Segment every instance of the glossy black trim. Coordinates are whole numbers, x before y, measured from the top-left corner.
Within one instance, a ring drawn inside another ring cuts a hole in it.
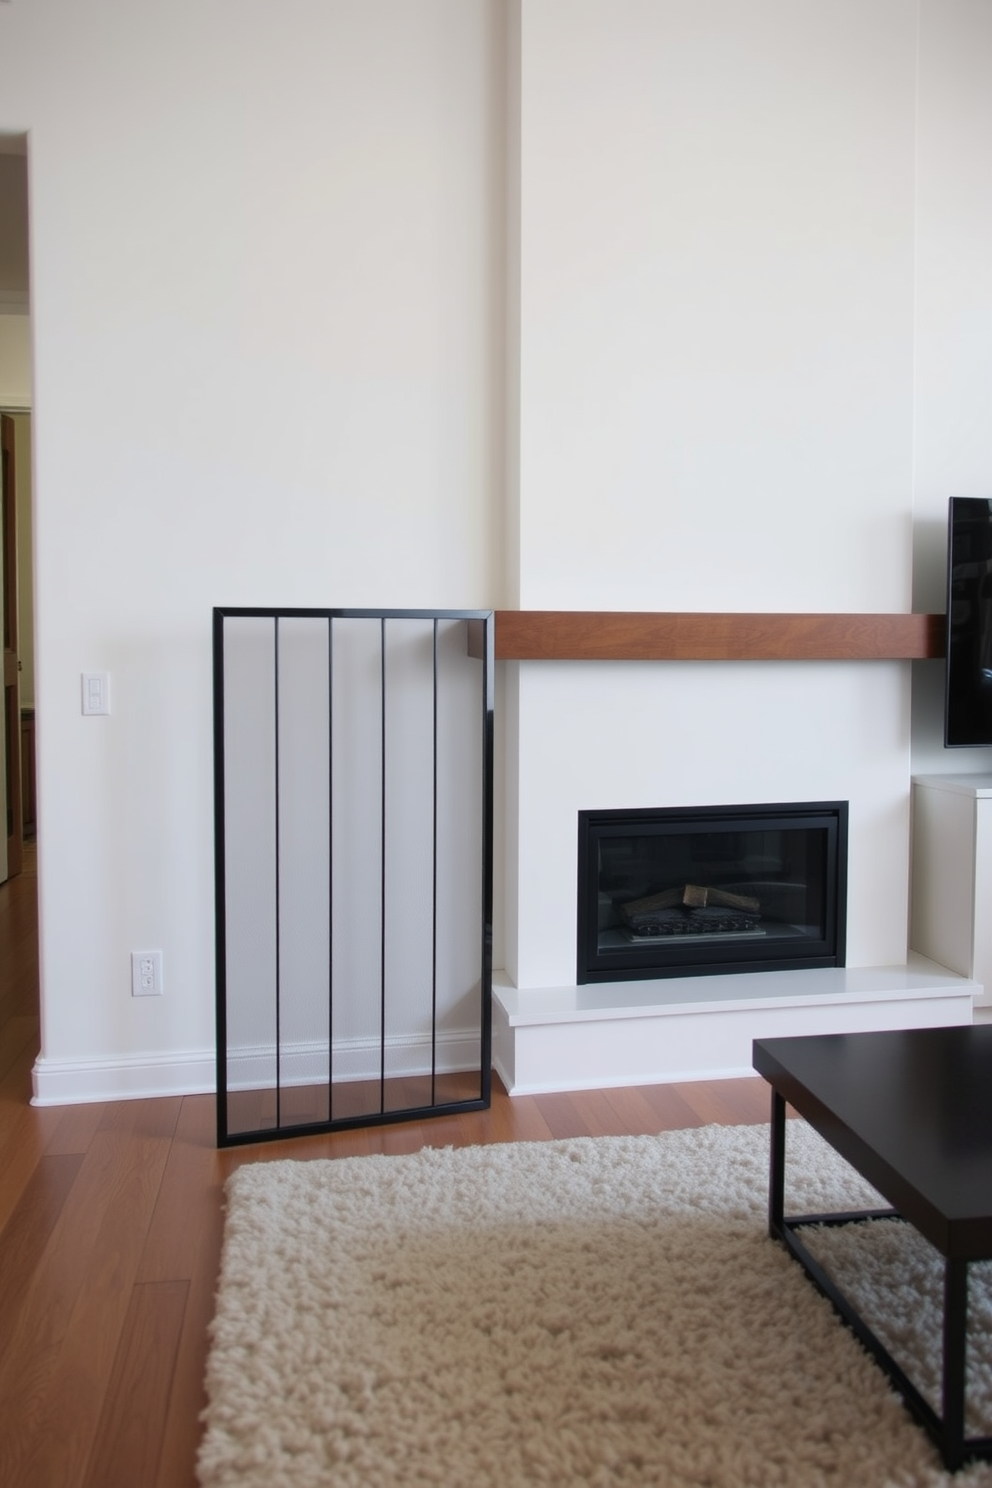
[[[333,619],[329,617],[327,621],[328,668],[327,681],[328,714],[327,718],[328,742],[327,776],[328,804],[327,838],[328,846],[328,937],[327,954],[328,958],[327,1015],[328,1038],[327,1089],[327,1118],[330,1122],[334,1117],[333,1059],[335,998],[334,977],[334,933],[333,920],[335,863],[334,858],[334,801],[333,778],[334,752],[333,728],[334,712],[333,704],[334,690],[334,634]]]
[[[228,1145],[227,1116],[228,1103],[226,1050],[227,1046],[226,998],[219,991],[226,986],[226,912],[225,797],[223,614],[215,609],[212,620],[213,710],[214,850],[215,944],[216,1030],[216,1106],[217,1146]]]
[[[946,589],[946,654],[944,704],[944,748],[968,748],[992,746],[992,499],[951,497],[948,503]]]
[[[493,850],[495,671],[495,625],[493,612],[486,612],[478,617],[486,620],[483,629],[482,741],[482,773],[481,830],[484,847],[482,869],[481,943],[480,954],[482,973],[480,985],[481,1008],[480,1015],[483,1054],[480,1063],[480,1087],[479,1104],[487,1109],[491,1101],[492,983],[493,961]]]
[[[386,1110],[386,974],[387,952],[387,906],[386,883],[387,838],[386,768],[387,734],[386,699],[387,695],[386,666],[386,619],[380,617],[380,994],[380,1111]]]
[[[282,1124],[282,1052],[281,1019],[282,1012],[281,939],[281,884],[280,753],[279,626],[280,618],[277,614],[273,620],[273,639],[274,661],[273,671],[274,779],[274,882],[275,896],[274,911],[275,957],[275,1054],[276,1076],[275,1089],[277,1130]]]

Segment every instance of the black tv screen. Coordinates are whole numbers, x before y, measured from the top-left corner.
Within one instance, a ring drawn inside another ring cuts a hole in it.
[[[945,747],[971,747],[992,745],[992,499],[952,497],[949,503],[948,540],[945,723]]]

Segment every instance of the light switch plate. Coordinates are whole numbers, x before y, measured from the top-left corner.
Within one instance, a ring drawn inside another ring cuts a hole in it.
[[[108,715],[110,711],[110,678],[108,672],[82,673],[82,714],[87,715]]]

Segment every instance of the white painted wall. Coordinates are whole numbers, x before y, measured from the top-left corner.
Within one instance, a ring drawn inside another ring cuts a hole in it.
[[[520,601],[525,607],[703,610],[898,610],[910,608],[916,13],[899,0],[798,7],[774,3],[542,0],[524,6]],[[518,986],[564,985],[575,981],[575,814],[579,808],[829,799],[851,800],[849,965],[881,964],[905,958],[908,845],[909,673],[905,666],[654,665],[599,668],[529,664],[519,669],[517,856],[508,860],[510,898],[517,897],[517,943],[506,950]]]
[[[992,421],[989,417],[988,389],[992,383],[992,196],[988,185],[992,143],[992,8],[981,0],[952,0],[924,5],[921,18],[917,241],[916,385],[913,609],[942,611],[945,603],[947,502],[950,495],[992,497]],[[989,770],[992,750],[943,750],[943,666],[940,662],[914,663],[913,757],[914,773],[963,773]]]
[[[521,665],[519,712],[524,723],[520,753],[518,938],[512,972],[518,987],[574,986],[576,969],[577,814],[578,810],[842,799],[850,802],[847,965],[858,967],[904,962],[907,936],[907,803],[909,702],[906,669],[898,664],[756,663],[602,663],[587,665],[535,663]]]
[[[290,0],[275,13],[259,0],[206,7],[184,0],[166,10],[118,0],[97,0],[85,9],[60,0],[46,7],[0,6],[0,129],[29,130],[35,358],[40,866],[44,1000],[42,1065],[158,1056],[179,1060],[213,1045],[213,922],[209,617],[213,604],[484,605],[497,601],[496,515],[502,432],[495,389],[502,372],[502,51],[495,0],[420,0],[414,5]],[[129,994],[129,950],[162,947],[168,995],[135,1001]],[[80,717],[80,672],[109,670],[115,710],[109,718]]]
[[[907,610],[912,603],[914,500],[929,524],[951,490],[992,490],[992,463],[982,409],[989,361],[989,9],[977,0],[295,0],[150,7],[120,0],[0,6],[0,131],[30,131],[35,390],[41,897],[45,1062],[180,1060],[213,1040],[209,616],[215,602],[731,609]],[[506,668],[506,824],[507,896],[506,959],[527,981],[564,967],[567,911],[556,903],[546,933],[534,924],[532,879],[568,863],[576,807],[619,804],[654,785],[659,730],[671,765],[668,799],[850,796],[859,874],[883,895],[878,933],[852,920],[852,945],[863,958],[904,950],[910,751],[908,668],[573,668]],[[169,991],[162,1001],[129,999],[127,955],[133,946],[163,946]],[[113,673],[114,716],[79,717],[79,672]],[[607,766],[601,754],[634,721],[642,736]],[[917,553],[917,596],[933,565]]]
[[[836,0],[820,5],[734,0],[539,0],[524,7],[522,272],[523,344],[521,604],[527,608],[902,610],[910,601],[915,8],[901,0]]]

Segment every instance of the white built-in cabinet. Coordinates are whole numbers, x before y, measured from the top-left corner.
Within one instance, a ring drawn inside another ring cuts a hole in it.
[[[992,774],[972,775],[924,775],[913,779],[912,840],[912,877],[910,931],[910,948],[961,975],[981,982],[984,991],[975,1001],[977,1007],[992,1007]]]

